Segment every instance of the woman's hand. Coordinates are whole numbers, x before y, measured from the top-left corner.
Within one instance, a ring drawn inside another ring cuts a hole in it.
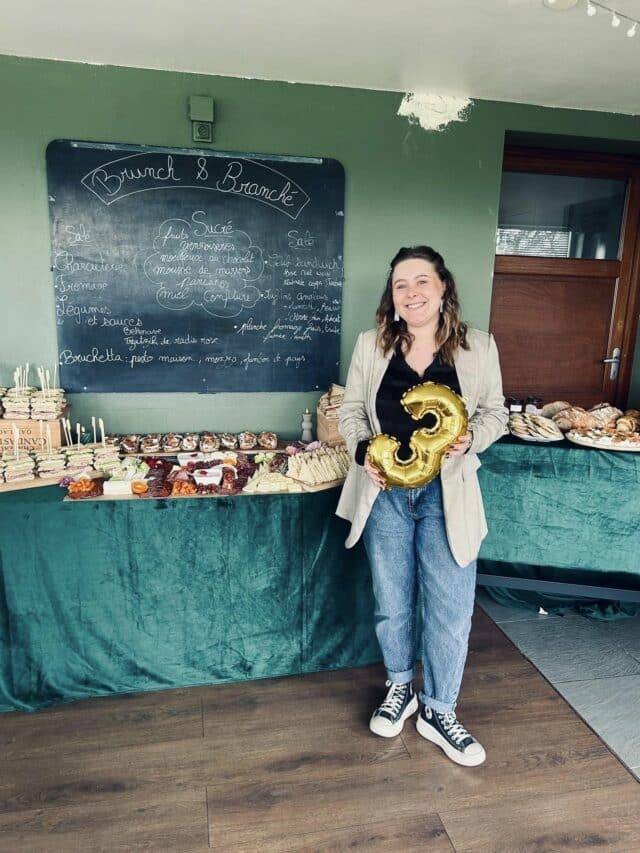
[[[473,437],[472,433],[468,432],[458,437],[456,443],[449,445],[444,457],[458,456],[463,455],[469,450]]]
[[[367,456],[364,463],[364,470],[375,485],[381,489],[385,489],[386,485],[386,482],[383,476],[377,468],[373,466]]]

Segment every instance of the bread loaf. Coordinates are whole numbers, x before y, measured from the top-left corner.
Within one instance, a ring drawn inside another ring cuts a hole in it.
[[[607,403],[601,403],[593,407],[588,411],[596,420],[596,426],[603,429],[615,427],[617,421],[623,414],[621,410]]]
[[[640,410],[631,409],[624,412],[626,413],[616,421],[616,430],[620,432],[632,432],[636,431],[640,432]]]
[[[570,408],[571,404],[565,401],[554,401],[543,406],[540,412],[541,416],[547,418],[552,418],[562,410]]]
[[[593,414],[589,413],[581,407],[570,406],[570,407],[559,412],[552,419],[561,430],[566,431],[573,429],[596,427],[597,423]]]

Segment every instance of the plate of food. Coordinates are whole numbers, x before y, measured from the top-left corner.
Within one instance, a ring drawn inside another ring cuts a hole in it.
[[[566,436],[568,440],[578,445],[604,450],[608,450],[632,452],[640,452],[640,433],[634,432],[622,432],[614,429],[594,428],[570,430]]]
[[[543,443],[547,443],[561,441],[564,437],[563,433],[555,423],[549,418],[534,414],[515,414],[510,416],[509,421],[509,429],[512,434],[525,441]]]

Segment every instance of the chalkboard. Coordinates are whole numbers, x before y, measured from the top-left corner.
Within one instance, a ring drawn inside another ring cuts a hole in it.
[[[47,149],[52,256],[61,385],[71,392],[216,391],[307,391],[323,388],[338,375],[343,267],[344,171],[336,160],[239,154],[54,140]]]

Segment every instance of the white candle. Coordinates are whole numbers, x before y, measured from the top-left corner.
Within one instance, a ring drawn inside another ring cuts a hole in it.
[[[81,436],[80,429],[80,424],[78,421],[76,424],[77,445],[78,449],[80,448],[80,434]]]
[[[47,392],[49,392],[50,388],[50,373],[48,369],[45,372],[46,382]]]
[[[52,388],[57,388],[57,363],[54,363],[53,384]]]
[[[96,432],[96,421],[95,416],[92,416],[91,419],[93,435],[93,443],[95,444],[97,443]]]
[[[100,429],[102,446],[104,447],[106,446],[105,439],[104,423],[102,418],[99,418],[99,427]]]

